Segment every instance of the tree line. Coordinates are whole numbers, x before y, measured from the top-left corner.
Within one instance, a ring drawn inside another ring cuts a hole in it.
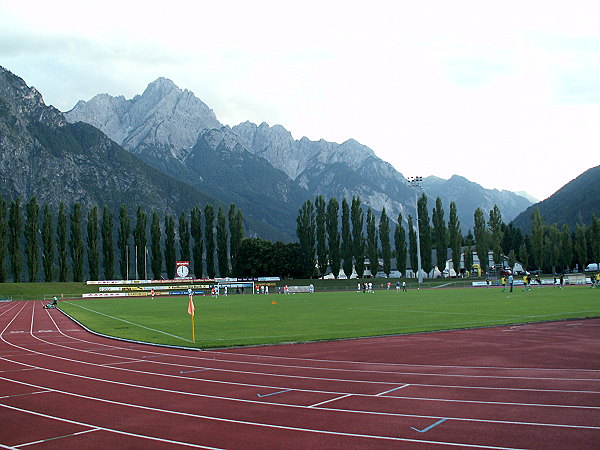
[[[321,196],[305,201],[299,209],[296,221],[297,243],[272,242],[257,237],[245,238],[243,213],[232,203],[227,212],[210,204],[173,215],[152,211],[150,215],[139,205],[132,219],[124,203],[116,216],[108,207],[91,206],[86,212],[78,202],[70,207],[61,202],[56,212],[49,204],[39,205],[34,196],[23,206],[19,198],[8,203],[0,197],[0,281],[23,281],[24,262],[28,281],[68,281],[83,281],[85,273],[89,280],[107,279],[160,279],[165,274],[168,279],[175,278],[176,260],[190,261],[193,274],[198,278],[235,276],[240,277],[277,276],[284,278],[312,278],[331,273],[337,276],[342,268],[347,277],[355,270],[359,278],[364,277],[367,259],[372,263],[372,275],[376,274],[382,261],[382,271],[389,276],[394,258],[397,271],[405,275],[408,267],[417,272],[417,226],[419,231],[421,264],[424,273],[431,273],[435,265],[443,272],[448,256],[456,274],[473,265],[473,254],[477,254],[483,274],[493,265],[500,267],[507,261],[510,268],[519,260],[526,270],[538,269],[548,273],[556,273],[600,261],[600,220],[594,216],[590,225],[577,225],[575,230],[544,223],[538,208],[532,213],[531,234],[525,234],[511,224],[504,224],[499,208],[495,205],[487,214],[479,207],[474,213],[474,229],[462,234],[455,201],[450,203],[447,221],[441,199],[437,198],[430,214],[427,197],[424,193],[417,201],[418,222],[410,213],[405,221],[401,212],[395,219],[394,230],[384,207],[378,218],[372,208],[365,209],[357,196],[339,203],[335,197],[326,200]],[[491,264],[487,258],[491,250]]]
[[[600,261],[600,220],[594,216],[590,226],[578,225],[572,230],[566,225],[559,229],[557,224],[545,224],[537,207],[532,214],[531,234],[524,234],[511,223],[504,224],[499,206],[495,205],[487,215],[480,207],[474,211],[474,229],[463,236],[455,202],[450,202],[448,221],[440,198],[436,198],[430,220],[427,196],[423,193],[417,201],[417,211],[418,223],[409,213],[405,230],[402,213],[397,216],[393,235],[390,229],[390,221],[384,206],[378,220],[371,208],[367,208],[366,217],[359,197],[353,197],[350,204],[344,198],[341,207],[341,226],[338,227],[339,209],[338,201],[332,197],[327,203],[322,196],[306,201],[299,210],[297,218],[297,235],[304,275],[308,277],[325,275],[329,269],[336,277],[341,268],[348,277],[354,268],[359,279],[364,276],[366,257],[370,262],[377,261],[371,266],[372,275],[376,274],[381,258],[383,271],[388,277],[391,272],[392,257],[396,259],[396,270],[406,275],[407,264],[415,273],[417,270],[417,227],[419,232],[421,266],[424,273],[431,273],[435,266],[443,272],[449,255],[454,273],[461,273],[461,267],[471,270],[476,253],[483,274],[492,266],[502,268],[506,263],[512,268],[518,260],[525,270],[538,270],[548,273],[565,272],[577,266],[582,270],[590,263]],[[492,256],[491,263],[488,255],[491,250]]]
[[[192,208],[189,214],[184,211],[178,216],[167,214],[162,217],[156,210],[149,215],[141,206],[137,207],[134,219],[130,217],[126,204],[121,205],[118,217],[105,205],[102,210],[96,205],[85,211],[78,202],[69,209],[62,201],[56,211],[47,203],[41,206],[33,196],[23,207],[19,197],[9,203],[0,197],[0,282],[6,282],[10,276],[13,282],[25,281],[23,271],[25,261],[27,281],[38,281],[43,271],[43,281],[83,281],[85,271],[89,280],[138,279],[161,279],[165,273],[168,279],[174,279],[177,259],[191,262],[191,269],[197,278],[215,278],[217,271],[223,278],[238,270],[238,255],[244,235],[243,215],[235,205],[231,203],[227,215],[221,206],[217,210],[210,204]]]

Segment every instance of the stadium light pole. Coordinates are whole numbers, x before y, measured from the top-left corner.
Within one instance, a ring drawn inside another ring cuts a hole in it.
[[[418,192],[421,188],[421,184],[423,179],[420,175],[415,177],[408,178],[409,186],[414,189],[415,195],[416,221],[416,232],[417,246],[418,284],[419,289],[422,282],[421,257],[420,239],[419,226],[418,203]]]

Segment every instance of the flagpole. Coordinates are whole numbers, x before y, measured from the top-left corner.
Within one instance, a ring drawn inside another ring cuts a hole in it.
[[[195,310],[193,302],[193,293],[191,289],[189,289],[190,295],[189,293],[188,313],[191,317],[192,335],[192,342],[196,343],[195,342],[195,337],[194,320],[194,316]]]
[[[192,334],[192,340],[195,344],[195,338],[194,321],[194,314],[191,315]]]

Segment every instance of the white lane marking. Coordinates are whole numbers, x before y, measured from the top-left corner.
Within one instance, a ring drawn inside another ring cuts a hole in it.
[[[92,397],[59,390],[53,390],[54,392],[66,395],[112,404],[150,411],[206,420],[268,428],[291,431],[296,431],[337,436],[364,438],[388,441],[421,443],[426,444],[435,444],[450,445],[462,447],[497,449],[510,449],[507,447],[500,447],[468,444],[452,442],[434,441],[386,436],[331,431],[308,428],[269,424],[234,419],[215,417],[192,413],[188,413],[125,403]],[[25,410],[0,403],[0,407],[4,407],[15,410],[60,420],[113,432],[164,442],[186,445],[191,445],[202,448],[212,448],[180,442],[129,433],[74,421],[44,414],[29,410]],[[29,383],[17,382],[24,384]]]
[[[388,390],[375,395],[376,396],[381,396],[388,393],[410,386],[410,384],[404,384],[404,385]]]
[[[39,369],[75,377],[100,381],[108,383],[158,391],[178,393],[184,395],[197,396],[209,398],[218,398],[231,401],[257,403],[257,402],[239,399],[221,397],[168,390],[138,385],[134,385],[103,379],[95,379],[93,378],[39,367]],[[541,426],[565,428],[592,429],[600,429],[600,427],[594,427],[579,425],[555,424],[551,424],[524,422],[516,422],[496,420],[467,418],[452,418],[456,420],[472,422],[494,423],[515,424]],[[333,408],[317,408],[322,410],[361,414],[366,414],[403,417],[438,418],[440,417],[405,414],[365,411],[345,410]],[[285,405],[274,403],[272,405],[296,408],[308,408],[300,405]],[[15,344],[10,343],[4,339],[3,333],[0,333],[0,338],[9,345],[16,348],[23,348]],[[35,386],[18,381],[4,378],[0,378],[4,380],[26,385]],[[25,363],[15,362],[19,364],[31,367],[35,367]],[[7,327],[16,319],[16,315],[7,326]],[[45,341],[32,335],[35,338],[43,342]],[[96,366],[96,364],[82,363]],[[40,351],[35,353],[43,355]],[[260,402],[264,404],[270,404],[266,402]],[[54,355],[45,355],[47,356],[54,357]],[[122,370],[130,370],[126,369],[119,369]],[[152,375],[157,374],[148,373]]]
[[[338,400],[339,400],[350,396],[354,394],[348,394],[327,400],[317,403],[313,404],[308,406],[308,408],[314,408],[318,406]]]
[[[0,407],[8,408],[13,410],[38,416],[81,426],[92,428],[90,431],[104,431],[117,434],[133,437],[154,441],[162,442],[171,444],[182,445],[206,449],[217,450],[217,448],[213,447],[204,446],[192,443],[177,441],[156,437],[127,432],[115,429],[93,425],[86,423],[63,418],[46,414],[31,410],[27,410],[25,409],[3,404],[0,403]],[[58,390],[53,392],[59,392]]]
[[[89,433],[101,430],[98,428],[91,428],[91,429],[73,433],[67,435],[57,436],[50,438],[25,443],[13,446],[16,448],[20,448],[28,446],[47,442],[56,440],[80,435]]]

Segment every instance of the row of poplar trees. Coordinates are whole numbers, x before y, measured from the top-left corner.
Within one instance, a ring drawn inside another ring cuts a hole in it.
[[[470,270],[476,253],[483,275],[492,266],[502,268],[506,261],[511,269],[518,260],[526,270],[538,269],[550,273],[569,270],[577,264],[583,268],[587,263],[600,261],[600,220],[594,216],[590,226],[578,225],[573,232],[565,224],[560,231],[557,226],[544,223],[537,207],[531,215],[531,235],[525,235],[511,223],[507,225],[503,222],[501,212],[496,204],[487,214],[479,207],[474,213],[474,236],[470,230],[463,236],[455,202],[449,204],[449,217],[446,223],[441,198],[437,198],[431,212],[430,220],[427,195],[423,194],[417,201],[418,225],[412,215],[408,215],[408,240],[402,214],[397,215],[393,236],[390,229],[390,221],[384,206],[378,221],[370,207],[366,212],[366,221],[360,198],[355,196],[350,203],[344,198],[341,207],[341,226],[338,227],[339,204],[335,197],[326,202],[322,195],[307,201],[300,208],[297,218],[297,235],[305,276],[324,276],[329,270],[337,277],[341,267],[348,277],[352,272],[353,264],[359,278],[363,277],[365,270],[365,259],[377,262],[370,267],[373,275],[378,271],[378,261],[382,260],[383,272],[390,276],[392,258],[396,258],[396,270],[405,275],[408,262],[415,273],[417,268],[417,244],[416,225],[419,231],[422,270],[429,275],[436,264],[443,273],[449,252],[455,274]],[[492,261],[488,256],[492,251]],[[435,248],[436,262],[433,256]]]
[[[201,278],[206,274],[210,278],[214,278],[217,272],[224,277],[235,271],[240,245],[244,237],[243,218],[241,211],[234,205],[230,205],[227,217],[221,206],[216,213],[212,205],[208,204],[202,209],[195,207],[187,214],[184,210],[178,217],[168,214],[162,217],[156,210],[151,213],[150,220],[142,207],[138,206],[134,221],[130,217],[125,204],[121,206],[118,217],[105,205],[101,212],[98,206],[92,206],[86,213],[78,202],[68,211],[64,203],[60,203],[56,216],[53,208],[50,204],[39,205],[33,196],[23,207],[19,198],[8,203],[0,197],[0,283],[8,279],[8,265],[13,282],[21,282],[23,273],[23,252],[25,257],[27,281],[37,281],[39,277],[40,259],[44,281],[67,281],[70,277],[74,281],[83,281],[86,268],[88,280],[105,280],[134,278],[145,279],[151,274],[154,279],[160,279],[165,272],[168,279],[175,278],[176,260],[193,261],[191,268],[196,277]]]

